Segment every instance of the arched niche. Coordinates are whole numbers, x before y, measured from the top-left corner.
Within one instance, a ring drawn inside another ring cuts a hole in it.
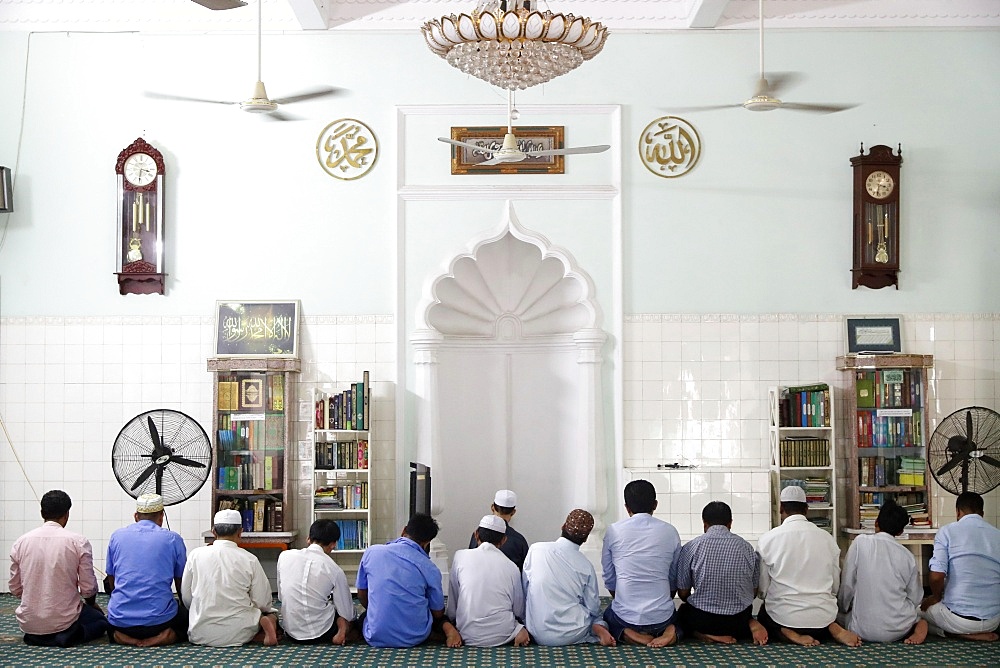
[[[598,537],[607,506],[605,474],[610,460],[603,427],[602,352],[606,339],[591,281],[567,252],[554,247],[542,236],[521,226],[509,202],[498,232],[472,243],[471,250],[453,257],[444,273],[428,280],[411,343],[414,349],[417,417],[417,459],[431,466],[433,482],[432,511],[442,527],[437,553],[465,548],[480,517],[488,512],[495,489],[508,488],[518,493],[518,513],[513,523],[531,542],[556,539],[564,517],[573,507],[587,508],[598,518]],[[588,541],[591,550],[599,549],[599,540]]]

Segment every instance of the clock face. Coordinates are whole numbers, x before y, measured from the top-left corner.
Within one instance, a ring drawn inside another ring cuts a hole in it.
[[[876,199],[885,199],[891,194],[894,188],[894,182],[891,176],[884,171],[879,170],[871,173],[867,178],[865,184],[867,193],[872,197]]]
[[[132,155],[125,161],[124,168],[124,175],[126,180],[133,185],[138,186],[143,186],[152,182],[155,178],[157,174],[157,166],[152,157],[144,153],[137,153]]]

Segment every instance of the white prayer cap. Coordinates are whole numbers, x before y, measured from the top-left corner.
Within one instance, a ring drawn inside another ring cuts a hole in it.
[[[507,508],[514,508],[517,504],[517,495],[511,490],[504,489],[496,492],[493,503],[497,506]]]
[[[213,524],[229,524],[242,525],[242,517],[239,511],[232,509],[225,509],[217,512],[214,517]]]
[[[146,514],[151,514],[159,512],[164,509],[163,499],[161,495],[150,493],[141,495],[137,499],[136,508],[136,512]]]
[[[797,485],[788,485],[782,489],[780,496],[780,502],[793,502],[806,503],[806,496],[803,488]]]
[[[490,514],[483,517],[479,523],[479,527],[492,530],[502,534],[506,534],[506,522],[501,518],[495,515]]]

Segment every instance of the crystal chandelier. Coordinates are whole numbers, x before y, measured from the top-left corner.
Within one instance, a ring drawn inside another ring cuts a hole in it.
[[[450,15],[424,23],[422,31],[431,50],[462,71],[506,90],[524,89],[543,83],[574,69],[600,52],[607,38],[607,30],[601,23],[548,11],[540,12],[531,8],[535,3],[530,0],[482,0],[471,14]]]

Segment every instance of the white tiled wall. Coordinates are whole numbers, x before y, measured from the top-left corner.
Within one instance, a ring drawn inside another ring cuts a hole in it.
[[[153,408],[170,408],[189,414],[211,433],[212,377],[205,365],[214,348],[214,318],[199,316],[170,317],[14,317],[0,319],[0,416],[4,425],[0,447],[0,573],[7,574],[12,541],[40,523],[38,499],[48,489],[64,489],[73,499],[69,528],[87,536],[93,544],[96,567],[102,571],[110,532],[131,521],[135,503],[118,485],[110,466],[112,444],[126,420]],[[363,370],[369,370],[373,383],[374,418],[371,439],[374,534],[380,540],[391,535],[395,522],[395,327],[391,316],[304,317],[300,329],[300,356],[303,362],[296,394],[300,405],[295,440],[306,440],[311,419],[310,391],[313,386],[332,387],[359,379]],[[210,489],[207,483],[193,499],[166,509],[169,525],[184,537],[189,549],[202,545],[201,533],[210,526]],[[308,499],[292,498],[298,527],[309,527]],[[293,446],[290,472],[294,479],[299,476],[298,448]],[[6,592],[6,574],[0,586]]]

